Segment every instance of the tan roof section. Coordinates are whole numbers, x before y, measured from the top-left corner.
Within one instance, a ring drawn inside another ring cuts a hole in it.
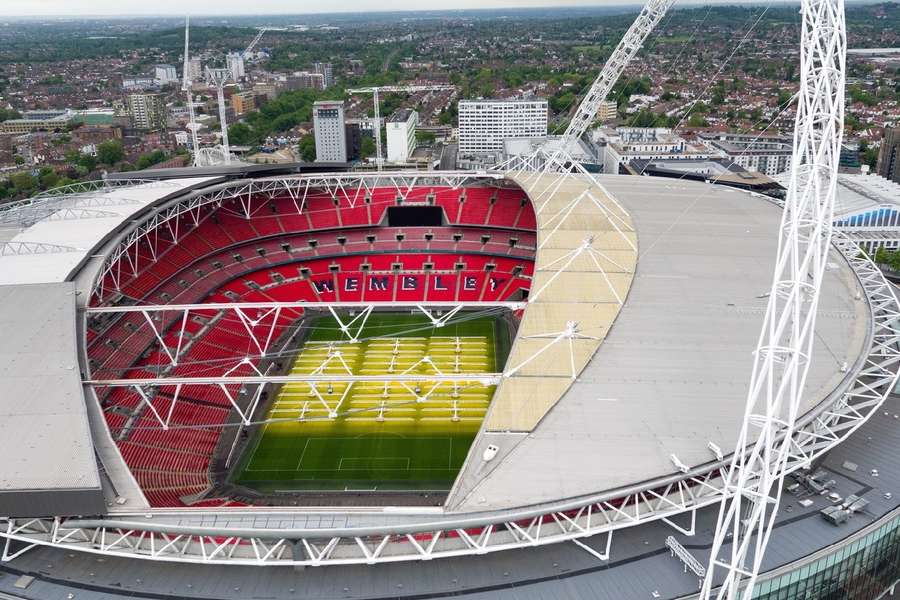
[[[637,241],[630,216],[605,193],[604,189],[588,180],[554,174],[517,174],[510,177],[528,193],[536,207],[538,248],[535,259],[535,270],[528,303],[506,365],[506,371],[516,371],[499,384],[485,422],[485,431],[530,432],[562,396],[573,382],[572,373],[580,373],[598,349],[617,316],[631,286],[637,259]],[[577,322],[576,338],[560,337],[570,322]]]

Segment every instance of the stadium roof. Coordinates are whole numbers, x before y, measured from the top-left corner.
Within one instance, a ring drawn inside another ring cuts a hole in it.
[[[625,304],[593,358],[578,379],[528,434],[484,429],[476,441],[447,507],[465,512],[535,504],[607,491],[617,497],[633,486],[647,487],[653,481],[679,475],[672,456],[691,468],[716,462],[707,444],[712,442],[728,454],[735,446],[743,416],[752,360],[767,301],[775,256],[780,209],[762,197],[723,187],[631,176],[601,176],[597,179],[622,203],[636,226],[640,261]],[[848,374],[841,368],[858,363],[869,329],[866,301],[856,299],[857,279],[844,259],[835,251],[827,272],[819,306],[816,343],[801,414],[809,411],[828,397]],[[489,465],[479,458],[489,443],[500,447],[497,456]],[[544,238],[551,210],[538,214],[539,246]]]
[[[70,195],[41,197],[21,203],[14,209],[6,207],[0,214],[0,285],[57,282],[64,281],[89,255],[91,251],[127,221],[162,198],[182,192],[185,188],[207,182],[210,178],[190,178],[81,191]]]
[[[0,406],[0,515],[95,514],[105,512],[99,474],[92,447],[77,357],[75,315],[75,286],[69,282],[55,284],[0,286],[0,378],[3,382]]]
[[[837,195],[835,201],[834,215],[836,220],[867,212],[879,207],[890,207],[900,210],[900,185],[876,174],[841,174],[838,176]],[[786,189],[790,178],[790,173],[782,173],[774,178]]]

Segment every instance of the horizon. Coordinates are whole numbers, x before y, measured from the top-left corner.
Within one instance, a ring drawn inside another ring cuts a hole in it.
[[[349,14],[363,15],[407,14],[413,13],[440,14],[470,12],[545,10],[560,9],[629,9],[641,7],[642,2],[624,2],[620,0],[601,2],[594,0],[568,0],[558,3],[549,3],[545,0],[496,0],[485,2],[478,0],[451,0],[451,6],[423,8],[416,0],[400,0],[389,8],[379,8],[384,6],[371,0],[349,0],[343,9],[316,10],[312,7],[290,10],[290,0],[260,0],[252,11],[240,11],[245,4],[230,0],[200,0],[192,5],[192,11],[186,12],[174,9],[181,3],[171,0],[161,0],[155,4],[156,10],[139,9],[131,12],[122,12],[121,4],[111,0],[90,0],[78,3],[79,10],[65,0],[9,0],[0,15],[0,19],[27,19],[44,18],[73,20],[147,18],[182,18],[187,15],[196,18],[300,17],[307,16],[321,17],[331,15],[345,17]],[[675,8],[692,8],[711,5],[722,6],[799,5],[799,0],[716,0],[705,2],[701,0],[685,0]],[[846,4],[897,4],[896,0],[850,0]],[[85,4],[93,8],[84,11]],[[223,3],[227,5],[223,12]]]

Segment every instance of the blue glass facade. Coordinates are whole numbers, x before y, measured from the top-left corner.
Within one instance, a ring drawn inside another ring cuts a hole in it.
[[[893,518],[874,530],[837,549],[832,553],[788,573],[758,583],[752,597],[756,600],[873,600],[880,597],[900,579],[900,515],[895,514]]]

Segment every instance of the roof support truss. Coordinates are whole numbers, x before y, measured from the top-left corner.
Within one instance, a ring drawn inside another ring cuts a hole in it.
[[[691,467],[681,480],[616,499],[605,496],[524,513],[489,515],[471,521],[442,517],[433,524],[373,527],[366,530],[314,529],[244,530],[182,527],[143,520],[141,515],[89,521],[50,519],[0,519],[0,538],[24,543],[26,549],[40,544],[99,554],[193,563],[264,565],[293,565],[366,564],[469,555],[576,540],[660,519],[685,536],[695,531],[694,511],[720,502],[735,489],[722,483],[727,463],[716,456],[712,469],[707,464]],[[875,412],[897,383],[900,361],[900,305],[879,269],[848,239],[839,235],[834,243],[854,269],[871,312],[873,330],[868,350],[858,363],[847,368],[856,375],[834,394],[831,404],[815,416],[800,421],[791,437],[785,474],[807,465],[855,432]],[[690,526],[677,525],[675,517],[690,513]],[[230,544],[217,551],[224,538],[231,538]],[[302,511],[296,516],[298,524],[304,521]]]

